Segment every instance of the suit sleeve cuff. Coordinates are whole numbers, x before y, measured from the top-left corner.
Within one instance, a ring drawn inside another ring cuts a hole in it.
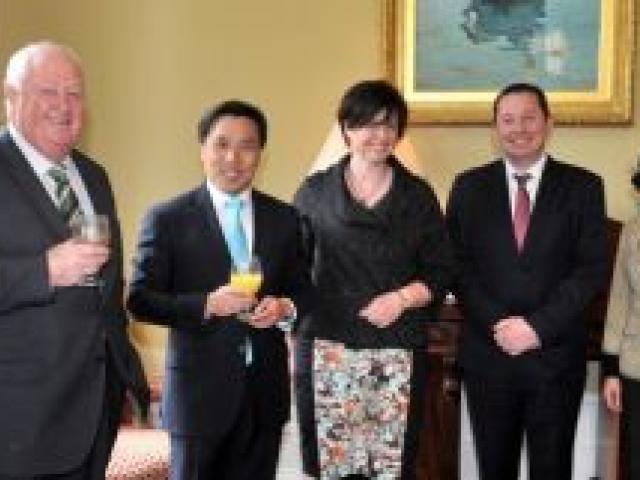
[[[619,358],[616,354],[602,353],[601,360],[601,365],[602,377],[620,377],[619,364]]]

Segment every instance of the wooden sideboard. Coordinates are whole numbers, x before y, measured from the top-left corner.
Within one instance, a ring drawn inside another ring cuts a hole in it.
[[[462,310],[456,304],[446,304],[442,306],[438,320],[429,326],[429,366],[425,406],[426,411],[417,468],[419,480],[457,480],[459,476],[460,396],[460,382],[457,367],[457,349],[459,336],[463,323]],[[586,316],[589,326],[589,358],[595,360],[599,359],[601,342],[608,295],[608,288],[593,301],[588,310]],[[608,255],[610,260],[609,279],[611,278],[621,223],[614,220],[608,220]]]

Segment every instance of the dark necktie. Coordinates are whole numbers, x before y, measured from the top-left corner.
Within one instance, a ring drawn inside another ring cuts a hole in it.
[[[516,195],[513,222],[514,233],[518,250],[519,253],[522,250],[527,233],[530,219],[530,199],[529,194],[526,188],[526,183],[533,177],[529,174],[515,174],[514,177],[517,183],[517,191]]]
[[[55,181],[55,199],[58,208],[64,221],[68,223],[76,216],[80,213],[78,198],[70,184],[66,169],[62,166],[56,166],[51,168],[47,171],[48,175]]]

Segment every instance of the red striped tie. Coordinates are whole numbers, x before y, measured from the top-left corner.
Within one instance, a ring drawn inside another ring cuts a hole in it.
[[[522,250],[528,229],[530,218],[530,201],[529,194],[526,188],[526,183],[533,177],[529,174],[515,174],[514,177],[518,185],[516,196],[513,223],[514,233],[516,241],[518,252]]]

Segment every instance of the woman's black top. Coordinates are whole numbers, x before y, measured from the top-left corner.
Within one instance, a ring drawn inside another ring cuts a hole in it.
[[[348,155],[339,163],[306,179],[296,194],[294,203],[300,211],[305,229],[305,241],[317,295],[316,307],[313,313],[302,319],[296,330],[303,338],[321,338],[339,341],[353,348],[378,348],[387,347],[420,348],[426,346],[426,322],[433,317],[452,277],[453,258],[440,207],[432,190],[427,183],[409,172],[392,156],[388,160],[393,169],[392,185],[386,195],[372,208],[367,208],[353,199],[344,181],[344,171],[349,161]],[[424,308],[407,310],[398,321],[386,328],[377,328],[359,316],[358,312],[378,294],[397,289],[415,280],[422,280],[432,291],[436,300]]]

